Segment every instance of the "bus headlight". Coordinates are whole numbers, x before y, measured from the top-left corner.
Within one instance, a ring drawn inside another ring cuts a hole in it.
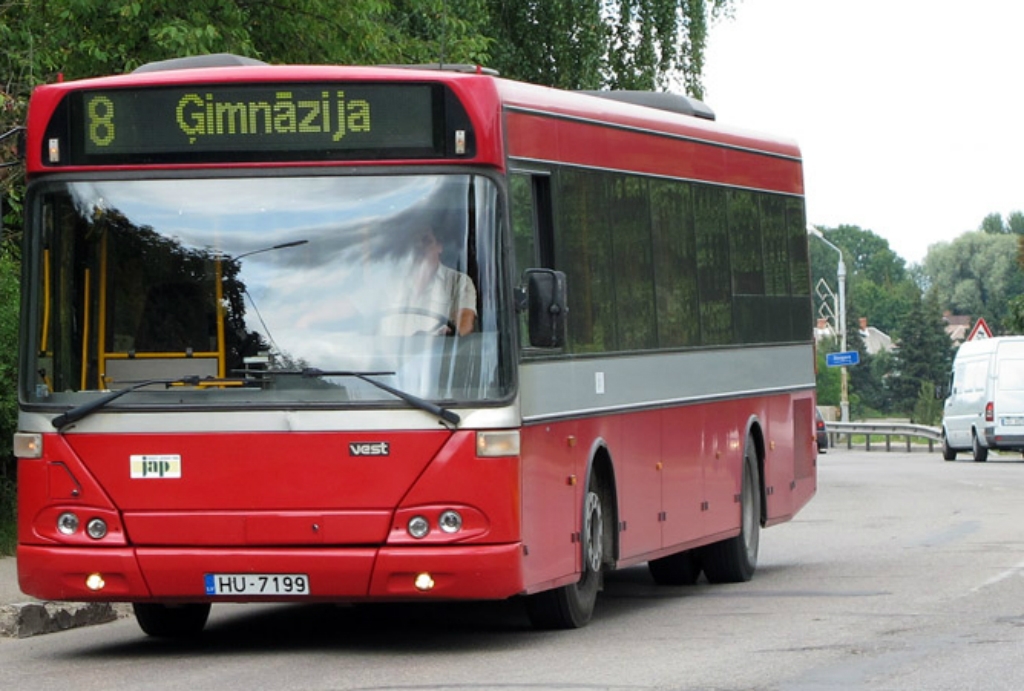
[[[86,527],[86,533],[92,538],[97,540],[101,539],[107,535],[108,530],[106,522],[102,519],[98,518],[94,518],[89,520]]]
[[[452,534],[459,532],[461,530],[463,522],[461,515],[457,511],[451,510],[445,510],[440,516],[438,521],[440,530],[445,533]]]
[[[425,517],[418,515],[410,519],[407,525],[407,531],[412,538],[420,539],[424,538],[429,533],[430,529],[429,523]]]
[[[13,444],[13,455],[18,458],[31,459],[37,459],[42,457],[42,435],[34,433],[25,433],[19,432],[14,435]]]
[[[520,434],[518,430],[509,431],[485,431],[477,432],[476,439],[476,449],[478,457],[490,458],[516,456],[520,454]]]
[[[66,512],[59,515],[56,522],[58,532],[64,535],[69,536],[74,535],[77,531],[79,527],[79,519],[76,514],[70,512]]]

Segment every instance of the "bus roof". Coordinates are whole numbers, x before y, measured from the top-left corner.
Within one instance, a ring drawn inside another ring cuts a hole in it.
[[[394,83],[403,81],[443,84],[457,96],[477,130],[478,140],[484,143],[469,162],[499,166],[505,163],[500,137],[503,112],[513,110],[630,129],[636,132],[665,135],[799,162],[801,152],[793,141],[735,128],[703,118],[593,95],[528,84],[494,76],[481,71],[471,73],[426,68],[382,66],[269,65],[245,61],[233,66],[143,70],[128,74],[87,79],[40,86],[34,92],[30,106],[30,123],[49,122],[59,103],[70,92],[82,90],[111,90],[194,85],[225,85],[293,82],[312,84],[336,82]],[[32,173],[54,170],[42,164],[45,126],[36,125],[29,129],[27,169]],[[180,61],[167,61],[167,67],[180,66]]]

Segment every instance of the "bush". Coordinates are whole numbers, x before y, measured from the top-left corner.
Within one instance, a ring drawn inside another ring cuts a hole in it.
[[[0,556],[13,555],[17,544],[16,491],[15,483],[8,478],[0,477],[0,516]]]
[[[938,397],[935,385],[930,382],[926,381],[921,384],[918,398],[913,411],[912,422],[923,425],[936,426],[940,423],[943,415],[943,401]]]
[[[20,263],[13,245],[0,246],[0,345],[0,437],[0,554],[12,554],[16,543],[16,460],[13,456],[12,441],[17,428],[17,380],[18,318],[20,295]]]

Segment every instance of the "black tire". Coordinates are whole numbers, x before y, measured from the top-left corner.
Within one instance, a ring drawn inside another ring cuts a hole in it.
[[[167,605],[151,603],[132,603],[136,619],[141,629],[149,636],[164,638],[184,638],[197,635],[203,630],[211,609],[210,603]]]
[[[976,431],[972,431],[972,450],[973,460],[976,462],[986,462],[988,457],[988,448],[982,445],[981,444]]]
[[[748,437],[744,453],[742,483],[740,498],[741,522],[741,529],[739,534],[732,538],[711,544],[701,549],[700,557],[705,575],[710,583],[735,583],[749,581],[756,570],[761,522],[761,496],[757,454],[752,439]]]
[[[956,461],[957,451],[950,446],[948,440],[945,430],[943,430],[941,442],[942,446],[942,456],[945,461]]]
[[[648,567],[654,581],[660,585],[677,586],[692,585],[696,583],[702,571],[698,550],[689,550],[657,559],[648,562]]]
[[[605,540],[604,536],[605,520],[602,495],[599,488],[589,489],[585,498],[581,545],[583,570],[580,580],[575,583],[529,596],[526,600],[527,614],[533,626],[538,629],[572,629],[584,627],[592,618],[598,593],[602,588],[602,568],[604,560]]]

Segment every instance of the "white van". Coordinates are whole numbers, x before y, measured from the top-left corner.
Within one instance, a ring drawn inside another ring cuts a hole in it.
[[[942,430],[942,457],[948,461],[954,460],[958,451],[971,450],[975,461],[986,461],[989,449],[1003,449],[1024,451],[1024,335],[981,339],[963,343],[959,348],[954,361],[949,395],[945,402]]]

